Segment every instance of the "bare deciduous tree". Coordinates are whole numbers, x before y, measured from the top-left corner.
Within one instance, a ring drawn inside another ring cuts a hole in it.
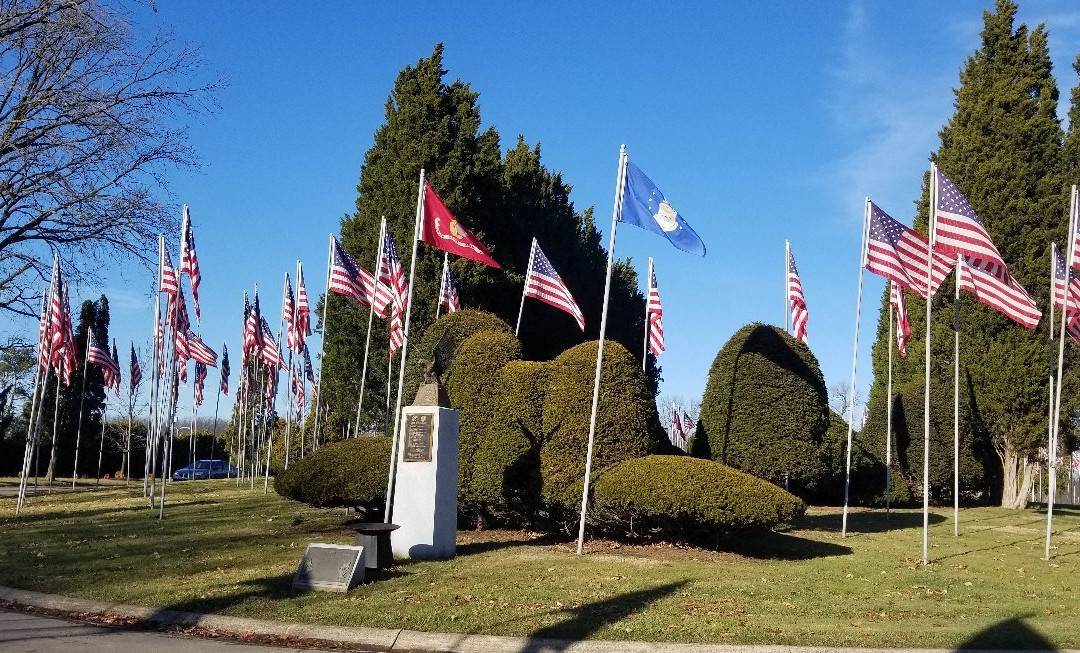
[[[123,16],[90,0],[0,0],[0,309],[27,315],[35,315],[41,280],[48,274],[52,250],[62,255],[69,280],[94,272],[106,256],[125,255],[150,264],[157,259],[153,240],[160,231],[175,228],[176,218],[157,195],[167,193],[163,174],[171,168],[195,165],[181,120],[208,108],[216,84],[188,84],[199,65],[193,48],[178,46],[166,33],[136,40]]]

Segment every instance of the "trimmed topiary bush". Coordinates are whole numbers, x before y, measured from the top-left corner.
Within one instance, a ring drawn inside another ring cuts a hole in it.
[[[805,513],[806,506],[802,500],[767,482],[719,463],[686,456],[653,455],[624,461],[604,469],[595,481],[589,520],[598,529],[612,535],[650,538],[697,543],[715,543],[717,536],[745,530],[766,530],[790,524]]]
[[[592,341],[571,348],[552,361],[548,387],[544,402],[542,427],[546,438],[541,450],[542,499],[555,514],[563,511],[574,512],[581,499],[581,483],[584,473],[598,341]],[[664,440],[654,399],[648,391],[640,363],[620,343],[608,340],[605,346],[594,448],[593,471],[598,471],[609,465],[659,451]]]
[[[391,451],[391,437],[362,437],[328,444],[302,459],[290,463],[290,468],[275,475],[274,486],[279,495],[317,507],[354,507],[370,515],[381,515],[386,502],[386,489]]]
[[[460,410],[459,450],[459,512],[464,515],[477,515],[478,508],[469,491],[476,452],[491,419],[502,407],[492,402],[492,397],[500,388],[493,381],[506,364],[519,358],[521,354],[521,345],[513,334],[502,331],[480,331],[468,337],[457,348],[453,362],[444,378],[450,405]]]
[[[477,310],[463,310],[444,315],[432,324],[418,340],[410,343],[403,394],[403,404],[407,405],[411,403],[423,378],[424,370],[422,361],[432,359],[437,346],[438,350],[437,358],[443,367],[439,376],[445,380],[446,374],[452,366],[459,345],[472,335],[482,331],[497,331],[512,334],[513,330],[495,314]]]
[[[790,487],[795,494],[812,494],[820,483],[828,481],[829,471],[820,448],[830,421],[825,383],[817,361],[807,346],[776,327],[755,323],[738,330],[719,352],[711,368],[701,406],[699,428],[694,441],[694,455],[710,458],[778,484],[782,484],[785,472],[790,474]]]
[[[551,367],[550,362],[511,361],[501,369],[491,385],[494,391],[488,399],[494,408],[486,431],[477,448],[470,481],[470,496],[485,512],[489,519],[514,526],[533,522],[540,507],[540,449],[545,439],[542,427],[544,399]]]

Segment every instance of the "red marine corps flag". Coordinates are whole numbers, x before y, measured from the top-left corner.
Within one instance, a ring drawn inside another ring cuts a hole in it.
[[[421,240],[441,250],[500,269],[502,268],[492,257],[484,245],[454,217],[429,185],[425,183],[423,204],[424,218],[421,234]]]

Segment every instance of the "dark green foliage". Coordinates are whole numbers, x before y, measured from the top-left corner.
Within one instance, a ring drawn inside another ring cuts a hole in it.
[[[568,315],[532,299],[526,305],[521,338],[526,357],[546,360],[587,339],[598,337],[606,256],[591,210],[578,211],[570,200],[570,187],[559,174],[542,166],[539,145],[529,147],[522,138],[503,155],[497,130],[482,127],[477,94],[463,81],[446,82],[441,44],[429,56],[401,70],[386,103],[386,121],[376,132],[362,166],[355,212],[341,219],[341,242],[368,269],[375,265],[380,219],[384,215],[404,265],[409,265],[420,169],[454,215],[487,245],[502,271],[451,256],[451,267],[464,306],[489,311],[508,322],[516,321],[531,238],[535,235],[586,315],[587,332],[583,334]],[[367,327],[367,312],[336,296],[329,301],[323,393],[331,408],[330,430],[354,414],[360,386],[358,362],[362,360]],[[608,337],[638,351],[644,329],[644,297],[638,289],[636,274],[628,262],[618,262],[613,274]],[[419,245],[410,329],[412,334],[422,334],[434,319],[443,253],[426,245]],[[387,323],[375,320],[362,423],[382,423],[384,412]],[[660,372],[650,356],[649,367],[650,390],[655,391]],[[409,365],[425,355],[409,346]]]
[[[880,450],[864,442],[861,433],[853,431],[852,438],[851,483],[849,490],[849,501],[854,504],[871,505],[884,504],[885,469],[884,442]],[[820,450],[827,470],[826,476],[828,482],[820,484],[813,493],[806,496],[807,500],[815,504],[843,505],[846,469],[848,423],[838,413],[830,411],[830,422]]]
[[[491,385],[494,391],[488,398],[494,410],[486,431],[477,448],[470,483],[470,494],[474,501],[482,505],[489,519],[513,525],[531,523],[541,506],[540,450],[545,438],[542,430],[544,401],[551,364],[546,362],[512,361],[501,368]]]
[[[805,345],[778,328],[755,323],[740,328],[722,348],[713,362],[701,404],[699,429],[694,439],[693,455],[706,454],[713,459],[782,486],[785,472],[790,474],[790,488],[797,494],[814,494],[828,478],[828,471],[821,448],[829,420],[826,387],[816,359]]]
[[[282,496],[317,507],[353,507],[365,511],[369,516],[380,514],[385,505],[391,446],[390,437],[360,437],[329,444],[308,455],[303,459],[290,463],[290,468],[279,473],[274,477],[274,489]]]
[[[620,462],[603,470],[596,479],[589,519],[599,530],[616,535],[642,536],[672,541],[714,544],[718,536],[746,530],[766,530],[790,524],[805,512],[806,506],[802,500],[765,481],[716,462],[685,456],[665,456],[653,455]]]
[[[436,370],[443,381],[447,380],[449,371],[453,365],[459,346],[472,335],[483,331],[500,332],[512,335],[512,329],[496,315],[485,311],[475,310],[463,310],[457,312],[443,315],[423,332],[423,336],[416,342],[411,343],[409,360],[407,364],[404,387],[405,404],[411,402],[423,378],[424,370],[424,361],[430,361],[434,356],[438,364]]]
[[[1016,5],[1008,0],[997,0],[995,12],[985,12],[981,48],[965,61],[955,99],[955,113],[941,131],[941,146],[931,158],[970,201],[1018,282],[1029,291],[1047,314],[1044,295],[1051,242],[1066,244],[1068,184],[1077,182],[1074,134],[1062,150],[1063,133],[1056,115],[1058,92],[1051,70],[1045,29],[1014,25]],[[994,449],[1001,459],[1019,462],[999,466],[989,457],[980,458],[985,467],[974,478],[1005,479],[1004,505],[1021,505],[1027,492],[1023,485],[1031,470],[1026,460],[1046,439],[1047,394],[1046,377],[1048,319],[1031,332],[962,292],[960,330],[961,382],[973,408],[963,436],[975,446]],[[931,345],[931,376],[951,402],[953,380],[953,284],[951,276],[934,298]],[[908,359],[895,358],[893,374],[896,389],[924,383],[925,303],[912,297],[908,304],[912,333]],[[871,409],[884,409],[888,361],[888,290],[882,298],[877,340],[873,350],[875,384],[871,391]],[[1068,415],[1076,413],[1079,360],[1071,346],[1067,350],[1064,408]],[[917,229],[926,234],[929,198],[926,176],[915,222]],[[884,418],[872,415],[875,438],[883,438]],[[921,475],[921,450],[917,463],[907,463]],[[909,427],[922,441],[920,423]],[[905,394],[905,412],[911,399]],[[1001,486],[994,482],[993,493]]]
[[[446,378],[446,387],[451,406],[459,409],[459,514],[475,514],[479,509],[469,490],[475,463],[476,452],[492,418],[502,408],[491,400],[498,391],[498,385],[492,382],[504,365],[520,357],[521,346],[516,337],[506,331],[480,331],[467,338],[458,347]]]
[[[551,362],[548,388],[544,401],[542,429],[546,439],[541,450],[542,497],[552,510],[573,512],[580,501],[590,420],[598,342],[587,342],[568,350]],[[593,470],[597,471],[615,463],[653,453],[661,449],[664,438],[652,394],[648,390],[639,362],[619,342],[607,341],[605,346],[594,447]]]

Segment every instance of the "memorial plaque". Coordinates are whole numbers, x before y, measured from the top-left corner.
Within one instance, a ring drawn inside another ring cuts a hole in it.
[[[405,430],[402,459],[405,462],[430,462],[432,457],[433,414],[410,414],[406,416]]]
[[[346,592],[364,580],[365,561],[364,547],[359,546],[318,543],[309,543],[301,560],[293,581],[293,588]]]

